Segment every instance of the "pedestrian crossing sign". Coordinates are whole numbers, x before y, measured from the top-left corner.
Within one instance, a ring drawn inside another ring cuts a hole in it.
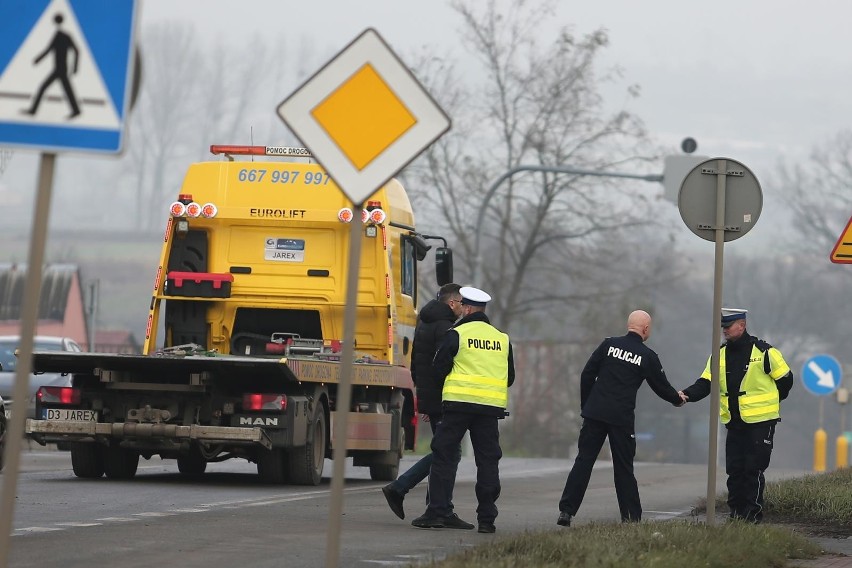
[[[850,219],[831,252],[830,258],[832,263],[852,264],[852,217]]]
[[[53,151],[88,151],[110,153],[121,151],[129,99],[129,80],[131,76],[136,6],[135,0],[0,0],[0,146],[18,146]]]

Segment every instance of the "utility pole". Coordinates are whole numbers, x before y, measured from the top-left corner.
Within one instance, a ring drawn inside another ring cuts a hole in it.
[[[91,352],[95,352],[96,330],[96,326],[98,309],[99,293],[99,280],[93,280],[89,286],[89,302],[86,310],[88,318],[87,325],[87,343],[88,341],[87,351]]]

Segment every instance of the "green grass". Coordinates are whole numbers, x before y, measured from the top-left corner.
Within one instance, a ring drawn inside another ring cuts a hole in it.
[[[833,472],[807,475],[803,477],[768,483],[765,491],[766,511],[767,520],[775,522],[814,524],[849,533],[852,529],[852,469],[844,468]]]
[[[820,554],[820,547],[807,539],[798,527],[805,527],[809,534],[836,533],[846,535],[852,533],[852,469],[847,468],[828,473],[808,475],[767,484],[765,495],[766,510],[763,525],[738,522],[724,522],[711,526],[692,520],[657,521],[637,523],[594,523],[577,525],[568,529],[526,533],[497,538],[490,542],[428,565],[437,568],[510,568],[523,567],[605,568],[628,567],[679,568],[685,566],[761,568],[790,566],[792,560],[814,558]],[[717,512],[727,511],[725,493],[717,497]],[[695,508],[695,513],[707,511],[703,500]]]
[[[689,521],[680,520],[619,524],[592,523],[561,530],[533,532],[502,538],[429,565],[441,568],[515,568],[519,567],[554,568],[605,568],[628,567],[679,568],[686,566],[761,568],[788,566],[788,560],[814,558],[820,553],[820,548],[792,530],[777,526],[732,523],[710,526]]]
[[[831,472],[807,475],[800,477],[767,483],[764,496],[765,500],[764,520],[771,523],[804,524],[811,525],[834,532],[852,533],[852,469],[845,468]],[[727,493],[720,493],[716,499],[716,513],[727,512]],[[706,512],[706,499],[700,499],[693,512],[700,513]]]

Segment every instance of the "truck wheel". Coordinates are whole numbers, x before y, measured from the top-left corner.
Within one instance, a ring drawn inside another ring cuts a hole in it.
[[[207,461],[203,456],[198,446],[193,445],[188,453],[179,455],[177,459],[177,465],[180,473],[184,475],[193,477],[202,475],[206,471]]]
[[[75,475],[80,478],[99,478],[104,475],[105,467],[104,462],[103,449],[100,445],[93,443],[88,443],[76,442],[71,444],[70,452],[71,452],[72,467]]]
[[[370,475],[372,480],[377,481],[393,481],[397,479],[399,471],[399,462],[402,457],[405,446],[405,428],[400,428],[399,446],[396,455],[395,464],[382,464],[370,466]]]
[[[116,446],[107,448],[104,454],[104,471],[107,477],[111,479],[130,479],[134,477],[137,470],[139,459],[139,453],[133,450],[127,449]]]
[[[257,467],[258,474],[263,482],[274,484],[283,484],[287,482],[287,456],[284,450],[279,448],[275,448],[270,450],[261,449],[258,456]]]
[[[294,484],[303,485],[317,485],[321,482],[328,437],[326,422],[325,408],[321,402],[317,402],[317,407],[313,417],[308,425],[307,443],[304,447],[294,448],[289,454],[289,467],[290,479]]]

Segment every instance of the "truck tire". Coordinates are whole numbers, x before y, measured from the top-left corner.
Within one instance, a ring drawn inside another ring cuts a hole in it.
[[[130,479],[134,477],[138,467],[139,457],[139,453],[135,451],[117,446],[113,446],[105,449],[104,454],[104,471],[107,477],[111,479]]]
[[[312,418],[308,425],[308,432],[306,446],[295,448],[290,452],[288,461],[290,478],[291,482],[298,485],[317,485],[321,482],[328,438],[328,434],[325,409],[324,405],[318,401]]]
[[[200,476],[206,471],[207,461],[203,456],[199,447],[193,444],[188,453],[179,455],[177,459],[177,464],[179,472],[183,475],[193,477]]]
[[[258,456],[257,467],[258,474],[264,483],[277,484],[283,484],[287,482],[287,456],[284,450],[279,448],[275,448],[270,450],[261,449]]]
[[[75,475],[80,478],[99,478],[103,476],[105,469],[104,462],[103,449],[100,445],[93,443],[88,443],[76,442],[71,444],[70,450],[71,454],[72,468]]]
[[[405,428],[400,428],[400,433],[399,446],[396,455],[396,464],[379,464],[370,466],[370,475],[372,480],[377,481],[393,481],[397,479],[399,471],[399,461],[401,460],[405,446]]]

